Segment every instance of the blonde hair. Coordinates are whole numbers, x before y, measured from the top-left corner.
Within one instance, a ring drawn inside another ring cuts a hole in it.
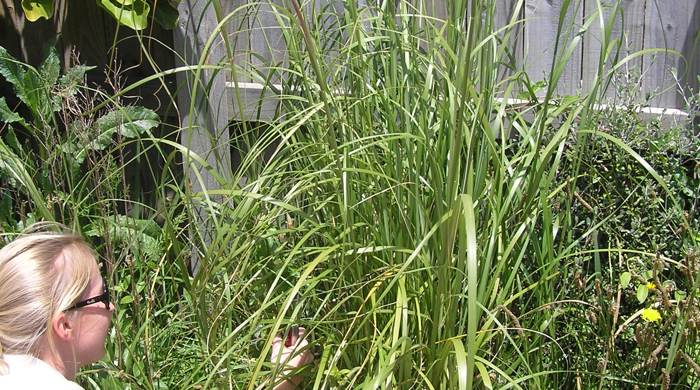
[[[0,375],[7,374],[8,367],[3,358],[3,353],[37,355],[39,342],[44,334],[53,332],[51,324],[54,316],[66,310],[79,300],[88,286],[96,258],[90,246],[79,236],[68,231],[64,226],[42,224],[30,227],[27,232],[19,236],[0,250]],[[47,227],[58,227],[60,231],[45,231]]]

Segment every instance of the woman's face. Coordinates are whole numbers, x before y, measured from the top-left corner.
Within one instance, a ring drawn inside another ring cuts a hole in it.
[[[78,311],[76,326],[75,351],[79,366],[82,366],[93,363],[101,359],[105,353],[105,341],[111,322],[111,318],[115,308],[111,300],[107,309],[103,302],[98,302],[82,307]],[[96,263],[91,273],[91,277],[90,282],[81,299],[87,299],[98,296],[104,292],[105,287]]]

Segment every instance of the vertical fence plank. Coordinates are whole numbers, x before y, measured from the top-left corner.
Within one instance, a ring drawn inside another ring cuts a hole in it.
[[[700,91],[700,82],[697,77],[700,77],[700,1],[696,0],[691,13],[689,13],[690,17],[690,23],[686,31],[682,49],[682,53],[685,59],[681,64],[680,70],[679,74],[683,76],[682,82],[686,88],[691,89],[697,93]],[[677,108],[684,108],[682,105]],[[700,117],[695,119],[700,121]]]
[[[638,52],[644,48],[645,10],[647,4],[650,0],[624,0],[622,5],[623,7],[624,28],[623,54],[625,57]],[[642,80],[643,64],[643,60],[640,56],[630,61],[626,62],[621,71],[621,77],[618,84],[627,84],[636,91],[640,90]]]
[[[251,49],[254,54],[251,58],[251,66],[254,73],[253,79],[260,83],[264,83],[268,79],[273,83],[280,83],[280,77],[279,73],[274,71],[274,67],[286,64],[286,46],[282,34],[281,28],[275,14],[275,7],[284,7],[283,1],[277,0],[260,1],[255,12],[252,16],[251,35],[255,38],[251,40]]]
[[[552,65],[560,12],[562,8],[563,0],[526,0],[525,9],[525,16],[527,23],[525,30],[525,41],[524,58],[525,70],[533,81],[547,79]],[[581,47],[579,46],[574,52],[568,62],[558,82],[556,93],[562,95],[569,95],[577,93],[580,88],[581,64]],[[561,56],[572,39],[581,27],[583,11],[583,4],[578,0],[571,0],[562,28],[557,56]],[[539,94],[544,95],[545,91],[540,91]]]
[[[223,3],[224,13],[229,19],[225,26],[225,32],[227,35],[232,55],[233,64],[245,69],[250,62],[251,46],[251,32],[250,19],[249,15],[252,11],[252,7],[248,5],[248,0],[230,0]],[[251,75],[247,72],[232,72],[227,75],[241,82],[251,82]]]
[[[232,26],[241,25],[247,26],[248,31],[237,39],[247,38],[247,50],[245,54],[235,59],[241,70],[235,77],[230,96],[235,118],[239,120],[254,121],[262,121],[271,120],[278,108],[278,100],[273,95],[270,89],[269,84],[280,84],[282,78],[277,68],[285,66],[287,56],[282,29],[276,16],[276,7],[285,7],[281,0],[265,0],[256,2],[247,2],[250,6],[242,13],[236,24]],[[245,83],[250,82],[266,88],[251,87]],[[230,35],[238,35],[242,32],[233,30]]]
[[[448,14],[447,5],[447,1],[453,1],[451,0],[425,0],[421,2],[422,6],[423,6],[422,11],[426,14],[443,21],[447,20]]]
[[[505,43],[507,50],[499,60],[501,63],[499,66],[499,80],[503,80],[510,76],[518,69],[522,69],[523,65],[524,55],[523,51],[525,30],[524,25],[525,11],[524,0],[496,0],[496,12],[494,16],[494,31],[506,26],[510,26],[504,31],[498,34],[500,40],[507,40]]]
[[[228,125],[229,120],[225,73],[221,71],[209,70],[200,73],[198,80],[195,72],[177,72],[178,88],[178,109],[180,120],[182,144],[194,153],[204,158],[211,167],[224,177],[230,177],[231,173]],[[206,58],[205,64],[221,66],[226,57],[225,46],[218,38],[208,54],[203,51],[207,41],[213,34],[219,34],[215,30],[217,23],[213,8],[208,0],[182,0],[178,6],[179,18],[178,26],[174,31],[174,42],[177,53],[178,66],[199,64],[201,58]],[[197,164],[185,164],[193,193],[218,188],[218,183],[208,171]],[[199,208],[199,219],[196,225],[205,242],[210,241],[212,228],[204,208]],[[193,252],[193,258],[190,265],[193,273],[197,272],[199,265],[197,254]],[[192,101],[193,94],[197,98]],[[192,162],[185,157],[187,163]]]
[[[658,48],[676,51],[682,54],[691,29],[691,20],[697,0],[674,0],[672,5],[662,0],[648,0],[646,5],[644,44],[645,49]],[[659,52],[654,55],[645,55],[643,62],[644,80],[642,86],[642,92],[651,96],[650,105],[658,107],[683,107],[683,99],[678,90],[678,85],[673,73],[677,74],[684,60],[675,53],[667,52]]]
[[[617,15],[613,15],[614,7],[618,0],[600,0],[602,8],[598,9],[597,0],[585,0],[584,19],[595,18],[584,36],[584,46],[582,60],[582,83],[584,92],[589,92],[599,75],[598,70],[604,36],[604,25],[614,18],[609,39],[618,43],[611,43],[613,52],[619,48],[619,60],[641,50],[643,46],[644,18],[644,7],[647,0],[619,0],[620,2]],[[621,103],[616,98],[618,91],[624,88],[630,88],[638,92],[642,67],[641,57],[626,63],[622,69],[616,74],[612,84],[605,92],[605,96],[610,102]],[[615,53],[611,52],[600,76],[606,76],[610,69]],[[602,89],[606,85],[600,85]]]

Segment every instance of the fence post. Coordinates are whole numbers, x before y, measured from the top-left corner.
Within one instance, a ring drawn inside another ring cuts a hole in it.
[[[228,104],[225,73],[223,69],[205,69],[199,73],[195,70],[177,73],[178,112],[181,130],[180,141],[192,153],[204,159],[212,170],[228,180],[231,176],[229,137],[228,125],[229,121]],[[174,42],[177,53],[176,66],[195,65],[201,62],[206,65],[224,65],[227,53],[220,34],[216,31],[217,19],[211,2],[206,0],[183,0],[178,4],[179,20],[178,25],[174,32]],[[193,161],[190,156],[185,156],[185,175],[193,194],[201,191],[214,189],[220,186],[211,171]],[[197,211],[198,217],[191,234],[199,234],[205,244],[212,241],[212,226],[205,207],[199,207]],[[192,274],[196,273],[199,267],[199,254],[195,247],[190,264]],[[216,34],[214,44],[205,52],[206,41]]]

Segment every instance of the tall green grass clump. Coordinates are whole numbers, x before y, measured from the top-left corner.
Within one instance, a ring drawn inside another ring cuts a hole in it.
[[[553,100],[560,76],[569,57],[579,47],[581,33],[593,23],[601,23],[607,32],[612,19],[595,14],[582,27],[563,24],[567,10],[581,5],[564,1],[559,27],[559,39],[544,98],[539,100],[529,79],[511,59],[515,27],[523,21],[513,16],[504,28],[495,26],[496,3],[484,1],[448,3],[446,18],[437,17],[428,2],[382,2],[365,8],[348,1],[340,13],[328,6],[308,14],[304,5],[292,0],[283,6],[267,3],[242,7],[233,12],[253,12],[264,5],[279,23],[288,54],[285,61],[253,70],[251,75],[280,97],[279,115],[263,127],[261,138],[250,146],[231,183],[222,182],[222,188],[199,194],[218,222],[214,241],[197,243],[207,260],[193,285],[202,309],[196,313],[217,373],[243,371],[235,382],[254,389],[268,375],[266,360],[272,336],[292,323],[304,323],[321,349],[314,369],[307,370],[310,388],[541,388],[606,385],[633,380],[611,376],[603,365],[574,368],[570,355],[579,341],[571,327],[590,320],[583,314],[593,303],[570,295],[568,288],[585,249],[579,245],[595,233],[595,225],[582,228],[573,214],[580,160],[590,137],[599,137],[593,110],[608,84],[620,41],[608,35],[603,37],[598,81],[587,95]],[[532,103],[525,109],[515,109],[505,100],[517,94]],[[237,357],[241,348],[250,345],[254,363],[248,366]],[[225,382],[204,365],[200,370],[208,372],[206,386]],[[561,172],[563,158],[573,150],[576,155],[569,171]],[[612,145],[631,153],[615,136],[602,136]],[[654,177],[662,180],[640,156],[638,162]],[[602,273],[597,271],[584,282],[594,285]],[[667,370],[673,370],[676,357],[668,357]],[[282,79],[281,90],[271,82]],[[524,5],[517,2],[513,15]]]

